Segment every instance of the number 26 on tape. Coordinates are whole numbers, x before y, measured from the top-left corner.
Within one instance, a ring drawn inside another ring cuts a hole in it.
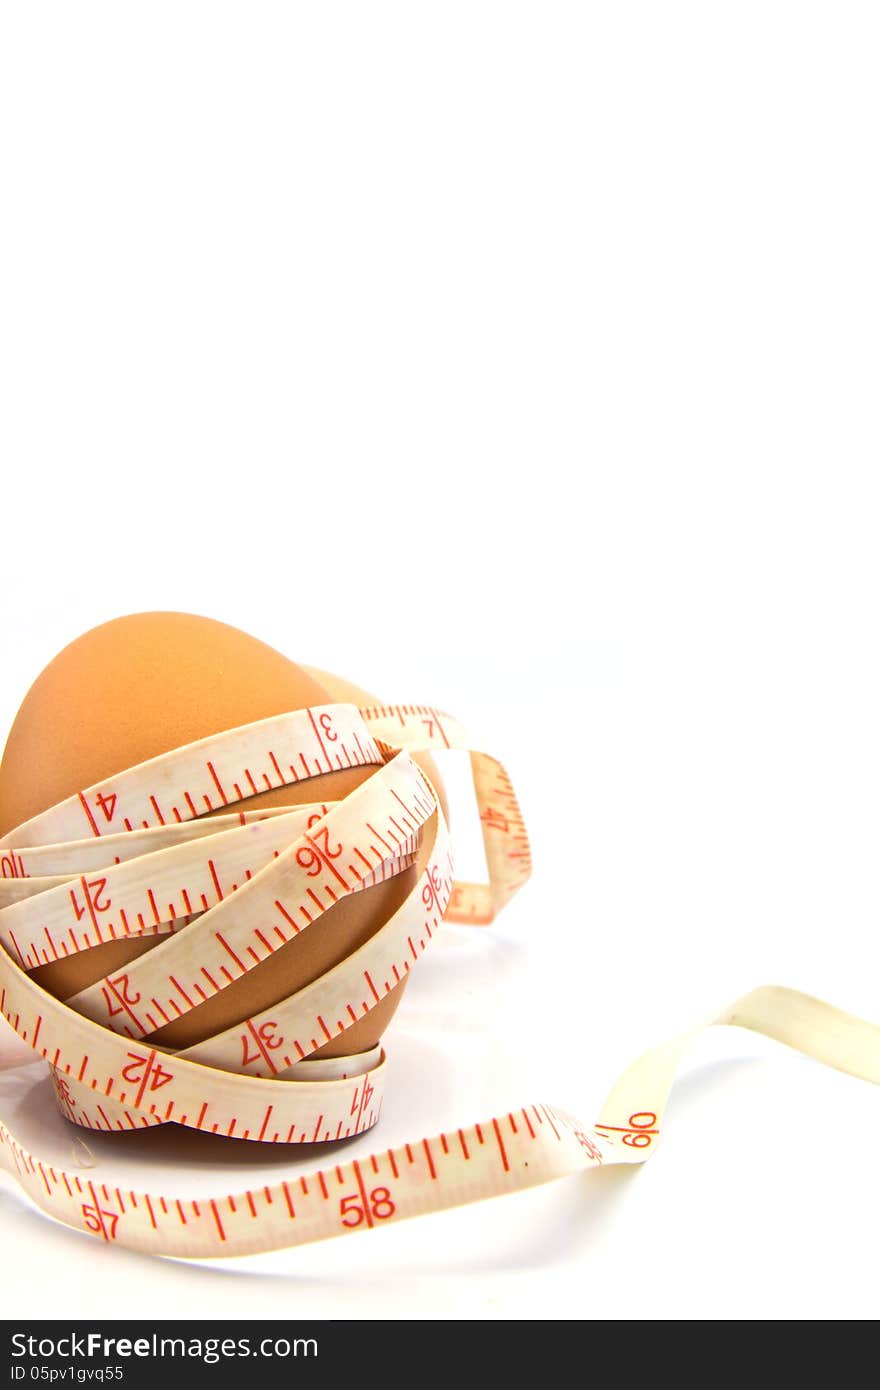
[[[365,1219],[372,1225],[371,1218],[379,1220],[390,1218],[394,1214],[396,1209],[388,1188],[383,1185],[372,1190],[368,1196],[355,1193],[342,1197],[340,1201],[340,1213],[343,1225],[350,1228],[358,1227]]]
[[[319,875],[324,867],[325,862],[339,857],[342,853],[342,845],[337,843],[331,847],[329,830],[325,825],[315,828],[312,838],[313,843],[308,846],[304,846],[297,850],[296,859],[299,866],[305,870],[310,877],[315,877]]]

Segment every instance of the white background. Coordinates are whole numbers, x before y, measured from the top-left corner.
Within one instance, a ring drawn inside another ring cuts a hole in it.
[[[210,614],[398,700],[428,700],[461,716],[509,766],[533,832],[535,877],[489,934],[450,928],[420,969],[387,1039],[393,1070],[381,1145],[545,1097],[593,1118],[612,1078],[640,1049],[761,981],[787,982],[879,1019],[880,739],[878,480],[878,20],[872,4],[466,4],[198,5],[175,3],[4,6],[0,26],[2,674],[0,720],[5,730],[32,679],[59,648],[95,623],[129,611],[170,608]],[[804,1317],[876,1315],[878,1092],[773,1045],[724,1029],[692,1050],[657,1157],[637,1175],[605,1173],[360,1238],[212,1268],[149,1260],[52,1226],[0,1184],[3,1314],[410,1317]],[[43,1082],[7,1071],[4,1105],[58,1144]],[[193,1158],[150,1157],[149,1184],[184,1187]],[[219,1188],[245,1178],[260,1154],[216,1158]]]

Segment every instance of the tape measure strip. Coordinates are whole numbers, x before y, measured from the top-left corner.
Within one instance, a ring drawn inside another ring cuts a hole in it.
[[[91,832],[96,838],[119,832],[185,822],[260,793],[348,767],[380,764],[384,761],[353,704],[339,703],[290,712],[218,733],[154,758],[81,791],[25,822],[0,840],[0,848],[6,851],[78,838]]]
[[[139,1083],[150,1062],[144,1051],[103,1034],[104,1066],[94,1084],[99,1044],[80,1034],[88,1020],[79,1017],[78,1030],[67,1026],[68,1052],[89,1057],[88,1073],[81,1075],[66,1061],[60,1092],[68,1117],[91,1128],[125,1129],[172,1119],[191,1127],[279,1142],[307,1142],[344,1137],[368,1127],[380,1116],[385,1063],[370,1070],[362,1086],[340,1087],[332,1097],[327,1086],[313,1093],[282,1091],[279,1103],[260,1086],[254,1087],[253,1078],[304,1080],[316,1074],[303,1068],[310,1055],[332,1036],[326,1022],[335,1020],[337,1032],[369,1011],[402,979],[433,937],[451,889],[451,861],[446,823],[439,823],[427,865],[410,896],[379,931],[352,955],[292,996],[206,1040],[174,1054],[174,1064],[154,1059],[150,1087],[163,1087],[163,1105],[131,1108],[131,1091],[113,1094],[113,1078]],[[343,1058],[342,1078],[359,1076],[365,1069],[360,1055]],[[222,1084],[216,1071],[206,1074],[205,1067],[223,1067]],[[95,1090],[102,1098],[96,1107]],[[30,1017],[38,1004],[31,1002]]]
[[[191,926],[60,1006],[23,973],[5,981],[1,1008],[23,1038],[30,1033],[54,1070],[58,1096],[66,1114],[80,1124],[109,1130],[173,1121],[200,1129],[280,1143],[344,1137],[376,1123],[381,1107],[384,1059],[366,1069],[363,1058],[342,1059],[342,1067],[302,1067],[303,1061],[377,1005],[407,973],[441,920],[452,886],[447,832],[429,782],[405,751],[378,750],[353,705],[324,706],[237,729],[152,760],[65,801],[5,838],[8,863],[19,873],[37,837],[80,828],[83,815],[100,830],[99,810],[112,834],[120,821],[143,838],[153,833],[145,814],[164,824],[171,804],[179,839],[186,813],[192,814],[210,779],[228,804],[247,787],[259,786],[252,769],[272,765],[286,780],[275,749],[282,747],[296,781],[333,770],[334,758],[314,751],[342,745],[336,765],[372,760],[377,770],[342,802],[323,804],[297,838],[290,831],[300,812],[218,834],[164,847],[106,869],[98,880],[81,875],[75,887],[57,883],[0,911],[0,934],[24,972],[44,961],[24,951],[16,930],[53,942],[66,925],[71,947],[60,937],[65,955],[118,937],[113,921],[127,923],[126,904],[143,929],[148,901],[156,931],[191,907],[203,909]],[[425,822],[434,819],[425,869],[399,909],[361,949],[270,1014],[244,1020],[195,1054],[131,1045],[228,986],[285,942],[312,925],[342,897],[410,864]],[[244,837],[270,845],[272,855],[252,873],[239,852]],[[187,876],[214,888],[191,899],[180,882]],[[279,849],[279,825],[288,843]]]
[[[206,859],[216,898],[199,920],[197,932],[178,932],[127,966],[123,977],[106,977],[67,1001],[69,1006],[130,1037],[142,1037],[191,1010],[270,957],[281,946],[312,927],[330,907],[363,886],[363,874],[357,868],[357,854],[362,853],[368,871],[398,854],[405,842],[434,812],[417,765],[403,752],[327,813],[320,822],[238,885],[223,887],[212,856]],[[170,878],[161,873],[155,895],[173,891],[177,865],[171,865]],[[115,873],[129,873],[126,865],[119,871],[107,871],[108,892]],[[396,836],[393,821],[406,827]],[[176,859],[175,849],[162,852]]]
[[[45,845],[46,838],[81,834],[84,815],[97,841],[106,818],[110,855],[81,867],[107,869],[103,890],[89,888],[91,924],[111,900],[105,884],[136,894],[169,867],[205,868],[205,850],[232,845],[239,873],[259,839],[272,855],[245,880],[248,896],[216,894],[191,923],[138,961],[160,960],[134,977],[143,984],[158,981],[171,945],[194,968],[202,952],[195,944],[224,904],[263,901],[333,867],[336,831],[351,835],[389,792],[405,785],[423,801],[408,803],[412,826],[400,820],[381,865],[407,864],[421,839],[425,866],[402,906],[363,948],[283,1003],[178,1053],[143,1043],[143,1019],[132,1032],[117,1031],[56,1000],[29,978],[27,960],[0,952],[0,1009],[19,1035],[50,1062],[63,1110],[79,1124],[107,1130],[175,1121],[189,1126],[271,1142],[309,1142],[360,1133],[378,1118],[385,1068],[381,1048],[359,1057],[316,1059],[310,1055],[332,1036],[326,1016],[344,1028],[380,1001],[423,951],[443,916],[486,923],[529,875],[528,840],[513,790],[501,763],[470,747],[466,734],[452,718],[426,706],[372,707],[359,713],[352,707],[327,706],[236,730],[143,765],[52,809],[4,839],[2,872],[19,875],[0,915],[0,939],[14,920],[37,932],[41,919],[70,895],[76,843]],[[123,1190],[54,1168],[28,1153],[0,1122],[0,1157],[37,1205],[66,1224],[132,1248],[191,1257],[241,1254],[298,1244],[518,1189],[601,1164],[641,1162],[653,1151],[668,1090],[692,1030],[635,1062],[614,1088],[594,1127],[586,1127],[560,1110],[542,1104],[263,1188],[194,1201]],[[350,799],[321,807],[319,819],[302,827],[303,807],[267,831],[259,812],[212,818],[210,834],[196,819],[200,802],[260,788],[254,764],[268,786],[266,738],[292,752],[287,766],[304,777],[333,769],[327,750],[343,709],[346,746],[380,769]],[[880,1029],[792,991],[763,988],[710,1021],[750,1027],[872,1081],[880,1081]],[[454,746],[469,748],[489,871],[489,885],[454,884],[448,832],[431,786],[406,753]],[[114,1006],[142,1004],[129,974],[101,982]],[[63,870],[43,878],[43,890],[20,896],[28,866]],[[120,855],[119,818],[139,853]],[[180,922],[169,899],[165,922],[152,922],[154,931]],[[80,873],[83,914],[90,880]],[[367,996],[352,1008],[353,986]],[[232,822],[247,834],[229,837]],[[192,958],[178,946],[188,938]]]
[[[454,888],[448,831],[431,784],[403,747],[467,745],[463,729],[448,718],[426,727],[414,706],[395,714],[395,741],[375,741],[354,705],[318,706],[235,729],[155,758],[68,798],[4,837],[0,921],[0,1009],[18,1033],[47,1059],[64,1114],[82,1126],[113,1131],[173,1121],[191,1127],[270,1142],[310,1142],[356,1135],[379,1119],[385,1070],[383,1052],[315,1061],[313,1054],[372,1010],[402,980],[425,949],[443,916]],[[425,866],[401,906],[364,946],[290,998],[188,1049],[175,1051],[149,1043],[151,1034],[228,986],[302,930],[318,930],[323,913],[345,896],[412,865],[418,851]],[[60,1005],[28,976],[39,964],[145,931],[165,936],[156,947]],[[209,830],[197,817],[267,787],[287,785],[347,766],[373,764],[374,772],[344,800],[268,815],[254,812],[212,817]],[[489,881],[504,873],[497,825]],[[85,873],[57,873],[78,868],[77,846],[90,865]],[[79,836],[90,827],[94,840],[58,841],[61,834]]]
[[[0,880],[0,940],[25,968],[34,968],[108,942],[150,932],[167,933],[176,924],[217,906],[225,896],[252,881],[258,872],[295,844],[308,846],[308,833],[337,807],[335,802],[289,810],[282,816],[237,825],[208,837],[190,838],[165,849],[160,860],[155,853],[103,866],[102,877],[95,868],[80,874]],[[417,836],[411,833],[394,854],[385,857],[371,868],[363,867],[348,889],[357,893],[412,864],[417,845]],[[427,799],[422,797],[421,816],[426,819],[429,808]]]
[[[531,852],[526,828],[510,778],[500,762],[484,752],[475,749],[467,732],[457,720],[433,707],[414,705],[365,707],[361,712],[376,741],[386,749],[403,748],[415,752],[459,748],[469,751],[475,795],[478,805],[489,878],[488,884],[455,883],[446,915],[447,920],[473,925],[490,924],[531,873]]]
[[[158,1254],[196,1258],[239,1255],[298,1245],[516,1191],[603,1165],[642,1163],[654,1150],[667,1097],[683,1052],[705,1023],[638,1059],[617,1082],[594,1127],[584,1126],[561,1110],[545,1104],[530,1105],[483,1122],[314,1171],[288,1181],[200,1200],[172,1198],[114,1187],[53,1168],[26,1152],[0,1122],[0,1157],[38,1207],[65,1224],[89,1231],[99,1239]],[[734,1024],[760,1032],[852,1074],[880,1084],[880,1028],[805,995],[779,987],[765,987],[743,997],[708,1022]]]

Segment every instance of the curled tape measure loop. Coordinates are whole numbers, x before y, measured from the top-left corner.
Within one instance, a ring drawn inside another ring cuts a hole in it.
[[[488,924],[529,876],[529,842],[514,790],[501,763],[471,745],[457,721],[429,706],[367,707],[335,702],[266,719],[179,748],[82,791],[28,821],[0,841],[0,1011],[21,1040],[47,1061],[61,1112],[80,1127],[112,1132],[172,1123],[213,1133],[283,1144],[347,1138],[368,1130],[380,1117],[385,1073],[383,1048],[336,1057],[314,1055],[379,1005],[425,951],[443,919]],[[298,1244],[519,1189],[602,1164],[643,1162],[655,1148],[667,1094],[692,1030],[639,1059],[621,1078],[592,1127],[545,1103],[259,1189],[194,1201],[99,1184],[78,1164],[61,1171],[25,1150],[0,1120],[0,1159],[37,1206],[59,1220],[103,1240],[159,1254],[199,1257],[247,1253]],[[153,1041],[161,1029],[227,989],[301,932],[320,932],[322,915],[340,900],[415,867],[418,876],[399,907],[361,947],[287,999],[177,1051]],[[752,1028],[868,1080],[880,1081],[880,1029],[793,991],[765,987],[709,1020]],[[488,866],[488,884],[456,883],[448,828],[432,783],[410,754],[445,748],[469,750]],[[114,942],[147,938],[150,948],[61,1003],[30,976],[39,966]],[[367,780],[341,801],[254,810],[233,809],[257,793],[353,766],[373,768]]]

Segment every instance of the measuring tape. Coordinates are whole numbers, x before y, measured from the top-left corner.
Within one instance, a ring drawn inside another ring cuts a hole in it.
[[[215,1134],[280,1144],[342,1140],[365,1132],[380,1118],[385,1076],[384,1049],[326,1058],[315,1054],[375,1008],[408,975],[444,919],[487,925],[530,875],[529,841],[511,781],[500,762],[474,747],[460,723],[430,707],[332,704],[287,713],[211,736],[131,768],[38,814],[0,841],[0,1011],[21,1040],[47,1062],[61,1112],[76,1125],[98,1131],[130,1131],[171,1122]],[[618,1081],[595,1124],[588,1127],[554,1106],[539,1104],[260,1188],[193,1200],[96,1183],[86,1172],[65,1171],[27,1151],[0,1120],[0,1160],[37,1206],[61,1222],[106,1241],[158,1254],[199,1257],[245,1254],[299,1244],[521,1189],[603,1164],[643,1162],[655,1147],[667,1094],[693,1029],[639,1059]],[[397,910],[360,948],[292,996],[177,1051],[151,1040],[157,1032],[227,989],[303,931],[320,932],[322,915],[342,899],[414,867],[417,880]],[[880,1028],[795,991],[768,987],[755,991],[708,1021],[753,1029],[864,1079],[880,1083]],[[446,748],[468,750],[488,866],[488,883],[456,882],[447,823],[429,777],[410,755]],[[128,938],[155,938],[144,953],[61,1002],[30,977],[42,965]],[[230,809],[259,793],[356,765],[374,770],[344,800],[258,810]]]

